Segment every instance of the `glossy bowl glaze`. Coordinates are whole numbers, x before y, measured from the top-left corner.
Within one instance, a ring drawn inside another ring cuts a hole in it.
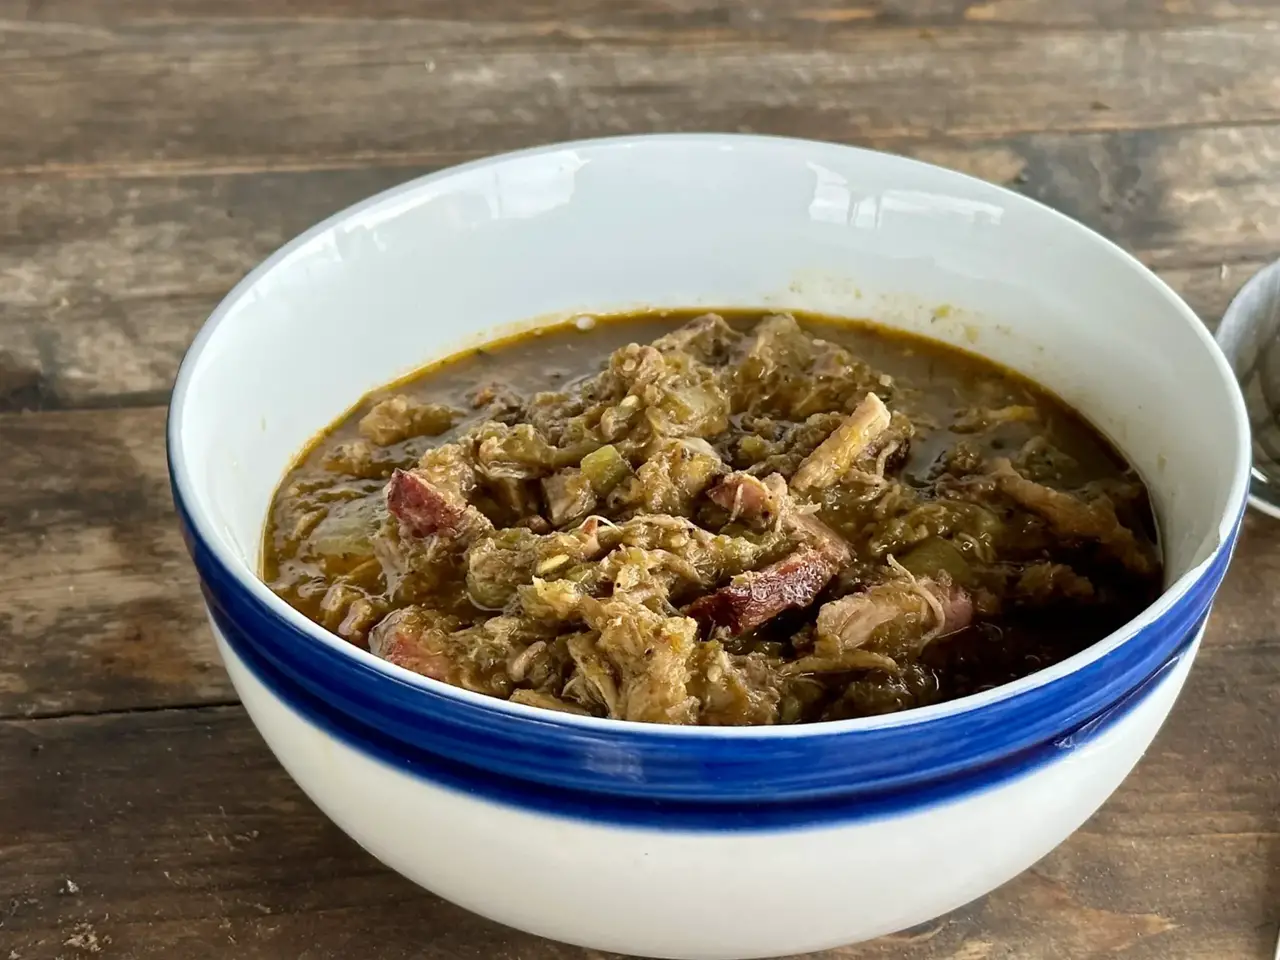
[[[168,438],[174,495],[225,663],[250,715],[284,766],[327,815],[382,861],[444,897],[517,928],[600,949],[659,957],[742,958],[804,952],[916,925],[991,890],[1049,852],[1102,804],[1147,748],[1179,693],[1232,549],[1248,486],[1249,440],[1240,393],[1220,353],[1189,308],[1137,261],[1080,225],[1016,194],[932,166],[843,146],[767,138],[710,135],[641,137],[558,145],[473,163],[411,182],[344,211],[287,245],[244,280],[215,311],[186,357],[173,396]],[[1137,620],[1073,658],[1015,683],[951,703],[879,718],[781,728],[669,728],[565,716],[473,695],[391,666],[323,631],[282,603],[256,577],[262,527],[274,486],[303,444],[371,388],[511,326],[645,306],[797,308],[876,320],[980,352],[1037,379],[1084,413],[1131,457],[1153,491],[1168,572],[1166,593]]]

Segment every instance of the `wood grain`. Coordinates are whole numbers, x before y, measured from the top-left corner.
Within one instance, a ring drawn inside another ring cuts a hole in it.
[[[604,960],[600,955],[517,935],[439,901],[384,870],[327,822],[286,778],[253,732],[217,662],[169,499],[163,449],[164,403],[181,353],[213,305],[240,276],[282,242],[341,206],[415,175],[488,153],[564,138],[664,130],[742,130],[854,142],[917,156],[1014,187],[1086,222],[1148,261],[1212,326],[1239,285],[1280,248],[1280,5],[1273,0],[374,0],[0,0],[0,643],[0,960],[367,958],[371,960]],[[1059,850],[991,897],[916,931],[827,954],[825,960],[1225,960],[1269,957],[1280,916],[1280,590],[1280,524],[1251,516],[1186,691],[1155,747],[1105,808]]]
[[[0,359],[0,409],[115,403],[164,402],[183,352],[215,304],[239,278],[284,241],[337,209],[414,175],[418,170],[373,169],[245,176],[0,183]]]
[[[48,714],[226,701],[233,697],[207,632],[194,574],[172,516],[163,445],[164,410],[154,409],[0,416],[0,447],[6,456],[0,480],[0,626],[6,652],[0,660],[0,716]]]
[[[0,175],[138,175],[382,162],[435,165],[468,155],[563,139],[664,130],[754,131],[846,141],[990,138],[1045,131],[1122,129],[1275,122],[1280,116],[1272,66],[1280,56],[1280,20],[1149,27],[1001,29],[970,21],[927,29],[910,24],[862,30],[832,5],[814,10],[781,3],[742,9],[726,3],[650,24],[599,2],[583,20],[534,21],[451,17],[431,20],[315,19],[297,17],[271,22],[178,20],[64,25],[15,21],[0,67]]]
[[[508,22],[528,25],[609,21],[632,23],[656,30],[673,30],[693,22],[716,25],[777,20],[859,28],[906,24],[944,26],[968,23],[1030,27],[1058,26],[1128,28],[1272,19],[1276,12],[1268,0],[1076,0],[1069,4],[1046,0],[819,0],[798,4],[780,0],[759,0],[748,6],[717,0],[534,0],[513,5],[507,0],[384,0],[352,3],[346,0],[119,0],[107,6],[89,0],[0,0],[0,16],[17,24],[58,25],[186,21],[278,21],[305,16],[309,19],[416,19],[434,21]]]
[[[9,900],[0,930],[0,957],[15,949],[20,959],[81,955],[66,945],[77,937],[96,940],[105,956],[209,958],[344,957],[353,949],[370,958],[520,958],[597,960],[599,955],[546,943],[499,928],[430,897],[379,867],[318,814],[275,764],[238,707],[0,723],[0,890]],[[1280,640],[1269,630],[1258,641],[1242,642],[1242,624],[1219,613],[1183,697],[1153,750],[1103,811],[1060,849],[1000,892],[928,926],[873,944],[828,953],[830,960],[1020,960],[1035,957],[1201,960],[1261,956],[1280,914],[1280,794],[1275,718],[1280,707]],[[1220,608],[1241,609],[1241,593],[1274,581],[1280,551],[1273,551],[1259,574],[1234,575]],[[1278,603],[1271,598],[1246,627],[1253,630]],[[1252,529],[1245,549],[1276,531]]]
[[[386,166],[365,168],[122,179],[0,180],[0,410],[162,403],[186,345],[218,300],[244,273],[287,239],[341,207],[431,168]],[[1280,246],[1280,132],[1280,126],[1023,136],[996,141],[898,144],[906,153],[1014,187],[1086,222],[1164,272],[1209,322],[1216,322],[1230,294]]]

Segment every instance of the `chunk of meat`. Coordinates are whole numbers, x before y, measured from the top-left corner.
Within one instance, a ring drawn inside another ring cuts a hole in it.
[[[789,493],[786,482],[780,474],[771,474],[762,481],[750,474],[735,471],[708,492],[708,498],[729,511],[731,521],[739,519],[750,524],[780,531],[792,541],[816,548],[826,556],[837,569],[850,562],[852,555],[848,543],[817,516],[815,507],[798,503]]]
[[[449,430],[461,416],[450,407],[436,403],[424,403],[403,395],[397,395],[378,402],[359,422],[358,429],[362,436],[381,446],[388,446],[416,436],[437,436]]]
[[[490,480],[504,479],[524,480],[542,478],[564,464],[556,448],[530,424],[522,423],[512,427],[497,422],[484,424],[477,432],[476,437],[478,441],[476,459],[478,471]]]
[[[614,669],[596,647],[597,634],[591,632],[581,632],[570,635],[566,640],[566,648],[574,665],[573,673],[563,687],[562,695],[576,701],[592,712],[602,712],[605,716],[618,717],[620,712],[618,684]]]
[[[891,414],[875,393],[868,393],[862,402],[825,441],[801,463],[791,482],[792,489],[799,491],[829,486],[843,476],[859,457],[865,453],[890,426]]]
[[[686,599],[704,590],[709,584],[699,568],[679,553],[661,549],[651,550],[630,546],[622,546],[610,553],[599,565],[599,572],[604,580],[612,583],[614,594],[624,594],[656,610],[671,612],[674,602]]]
[[[545,580],[535,576],[527,584],[519,585],[518,592],[522,612],[527,616],[549,622],[566,622],[580,619],[581,606],[586,594],[578,584],[570,580]]]
[[[664,558],[658,566],[667,574],[678,570],[700,583],[713,582],[723,569],[733,572],[750,567],[762,554],[762,547],[741,539],[713,535],[677,518],[640,516],[619,526],[592,516],[570,530],[540,536],[521,528],[498,530],[475,541],[466,553],[466,587],[472,603],[484,609],[502,609],[522,587],[540,579],[571,577],[599,587],[623,571],[623,556],[596,563],[604,556],[621,548],[641,548],[647,558]],[[655,586],[670,585],[671,580],[662,579]]]
[[[429,678],[456,685],[460,682],[460,672],[451,651],[450,634],[457,626],[457,620],[420,607],[412,606],[394,611],[381,620],[369,633],[369,649],[375,656]]]
[[[632,343],[614,351],[609,360],[609,366],[605,375],[614,378],[622,387],[621,392],[626,393],[649,384],[656,383],[664,374],[667,368],[662,352],[652,345],[640,345]]]
[[[891,378],[877,374],[868,364],[857,358],[847,349],[825,340],[813,339],[812,344],[814,353],[813,358],[804,376],[797,378],[792,386],[790,402],[790,417],[798,418],[825,411],[846,411],[851,399],[876,386],[883,389],[892,387]]]
[[[993,461],[991,474],[996,480],[1000,491],[1010,499],[1043,519],[1054,533],[1061,537],[1094,541],[1125,567],[1140,575],[1149,575],[1154,568],[1155,560],[1133,532],[1121,524],[1110,501],[1102,497],[1088,502],[1073,495],[1027,479],[1017,472],[1008,459]]]
[[[741,520],[749,524],[768,527],[777,523],[787,502],[788,491],[785,479],[778,473],[771,474],[762,480],[746,472],[734,472],[725,477],[708,491],[707,495],[710,500],[729,512],[729,523]]]
[[[494,531],[477,539],[466,552],[466,587],[471,602],[482,609],[501,609],[515,596],[519,587],[533,582],[534,578],[564,577],[576,573],[596,574],[600,568],[594,562],[630,538],[635,538],[650,527],[637,521],[618,526],[593,516],[587,518],[575,528],[546,534],[537,534],[525,528],[511,528]]]
[[[715,375],[705,367],[695,368],[677,372],[643,388],[640,394],[645,403],[644,418],[654,436],[712,438],[728,429],[730,408],[729,397],[718,383]]]
[[[698,647],[691,686],[700,700],[699,722],[709,725],[773,724],[778,722],[784,680],[775,662],[760,653],[730,654],[719,641],[711,640]]]
[[[688,690],[691,677],[689,661],[696,647],[698,624],[686,616],[664,616],[626,598],[616,597],[602,601],[588,598],[582,603],[587,624],[599,633],[594,646],[607,659],[619,681],[613,714],[616,718],[645,722],[688,724],[696,721],[699,702]]]
[[[492,524],[477,510],[457,497],[439,489],[419,473],[397,469],[386,487],[387,510],[400,522],[402,530],[415,537],[439,536],[466,544],[492,529]]]
[[[542,488],[551,524],[557,528],[580,521],[596,507],[597,497],[590,479],[580,468],[566,468],[542,480]]]
[[[650,444],[646,459],[634,476],[623,482],[608,499],[609,507],[615,511],[630,509],[652,514],[666,514],[674,516],[690,516],[694,502],[725,469],[724,464],[711,446],[701,438],[687,437],[678,439],[660,438]]]
[[[388,465],[387,452],[379,449],[367,439],[360,438],[335,445],[324,453],[322,461],[325,469],[338,473],[363,478],[372,478],[384,476]]]
[[[713,628],[725,628],[734,636],[756,628],[786,610],[807,607],[838,571],[838,565],[829,554],[816,547],[803,547],[788,556],[759,570],[738,575],[726,586],[695,601],[688,609],[689,615]]]
[[[844,671],[854,669],[897,669],[897,657],[914,658],[929,642],[970,626],[974,613],[972,598],[963,589],[945,580],[917,579],[908,575],[823,604],[818,613],[813,653],[793,663],[788,669],[795,673]]]
[[[539,494],[540,485],[537,481],[500,478],[484,481],[483,488],[492,502],[486,505],[491,511],[485,514],[495,521],[495,526],[519,525],[534,529],[551,529],[541,512],[542,500]]]
[[[801,328],[793,317],[786,315],[774,315],[761,320],[748,340],[744,341],[740,354],[733,366],[735,407],[753,412],[776,411],[788,417],[792,416],[792,398],[798,388],[804,390],[804,377],[812,361],[814,351],[812,340]]]
[[[852,560],[852,550],[846,541],[809,509],[792,505],[785,507],[781,521],[782,529],[799,541],[807,544],[817,550],[833,568],[833,572],[837,572]]]
[[[359,645],[364,645],[367,633],[386,611],[385,603],[380,600],[371,599],[363,590],[353,584],[340,580],[333,583],[326,592],[319,607],[322,624],[343,638]]]
[[[394,611],[374,627],[369,636],[370,651],[375,655],[425,676],[488,695],[506,697],[511,693],[517,680],[542,679],[533,676],[538,660],[548,653],[547,635],[540,623],[513,616],[497,616],[472,626],[462,627],[458,619],[429,608],[415,605]]]
[[[509,528],[478,538],[466,552],[466,589],[471,603],[482,610],[500,610],[514,597],[519,586],[528,582],[534,574],[539,557],[538,536],[525,528]]]
[[[530,398],[525,410],[526,418],[531,425],[552,444],[558,445],[567,439],[566,434],[574,430],[576,424],[580,422],[587,405],[583,395],[566,391],[541,391]]]
[[[788,547],[789,539],[782,533],[767,533],[750,538],[711,533],[686,518],[644,514],[613,527],[602,527],[596,532],[600,543],[607,549],[621,545],[669,552],[697,571],[701,582],[710,585],[726,577],[745,572],[780,556]]]
[[[461,443],[446,443],[428,450],[421,456],[414,472],[431,484],[440,491],[460,500],[467,500],[476,488],[477,480],[475,463],[470,445]]]
[[[655,612],[628,595],[599,600],[564,582],[549,583],[537,580],[528,588],[526,603],[534,607],[533,596],[554,615],[569,615],[584,622],[591,630],[570,635],[565,646],[575,665],[575,673],[565,685],[562,695],[590,708],[600,706],[609,717],[647,722],[690,723],[696,721],[698,701],[689,691],[691,676],[690,659],[695,652],[697,624],[688,618]]]
[[[679,352],[691,354],[704,364],[724,365],[732,352],[743,340],[743,334],[736,331],[719,315],[710,313],[696,318],[654,341],[653,347],[664,353]]]

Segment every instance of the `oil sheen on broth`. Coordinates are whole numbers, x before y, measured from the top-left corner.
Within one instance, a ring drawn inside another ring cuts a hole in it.
[[[569,323],[471,350],[371,395],[306,449],[275,494],[265,534],[262,577],[279,596],[320,625],[410,671],[485,694],[556,711],[635,721],[686,724],[772,724],[839,719],[909,709],[1004,684],[1081,651],[1136,615],[1160,593],[1162,573],[1147,490],[1114,448],[1074,412],[1038,386],[975,355],[866,324],[748,311],[668,311],[602,319],[587,331]]]

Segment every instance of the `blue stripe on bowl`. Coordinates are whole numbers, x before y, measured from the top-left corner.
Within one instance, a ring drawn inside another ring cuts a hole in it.
[[[1240,522],[1200,577],[1170,609],[1115,650],[1066,676],[976,709],[890,726],[814,725],[795,736],[752,735],[718,736],[715,730],[686,730],[678,737],[658,726],[621,724],[588,727],[567,722],[551,711],[536,719],[414,684],[352,657],[293,626],[247,589],[195,533],[179,491],[173,490],[178,514],[214,617],[247,663],[296,707],[331,728],[351,730],[350,737],[387,759],[471,769],[469,776],[492,775],[495,782],[520,782],[522,792],[547,787],[604,797],[707,805],[848,802],[932,789],[1024,758],[1085,726],[1149,682],[1187,646],[1204,618],[1227,567]]]
[[[989,766],[947,777],[903,791],[875,792],[787,802],[709,802],[647,799],[576,792],[538,783],[524,782],[441,757],[366,727],[292,683],[262,658],[237,627],[215,613],[215,619],[226,641],[247,668],[275,697],[324,733],[396,769],[450,789],[514,807],[565,818],[638,827],[705,832],[739,832],[790,829],[863,821],[913,811],[987,789],[1032,772],[1077,750],[1104,733],[1141,703],[1187,654],[1202,623],[1195,625],[1182,647],[1166,663],[1120,701],[1073,732]]]

